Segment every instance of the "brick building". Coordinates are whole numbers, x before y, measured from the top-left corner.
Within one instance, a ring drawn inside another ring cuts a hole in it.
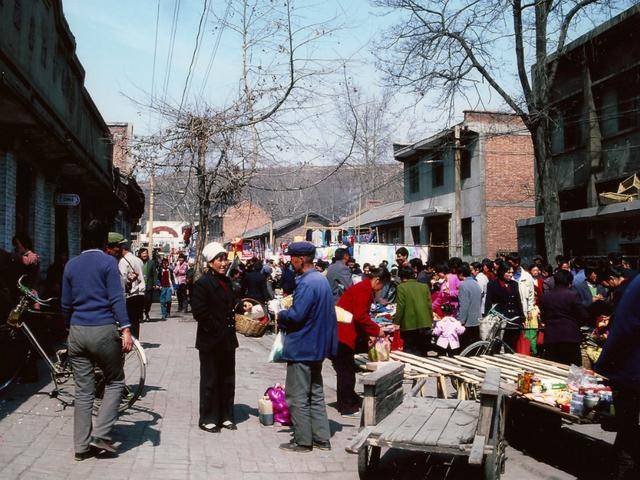
[[[126,175],[133,175],[133,159],[130,150],[130,143],[133,138],[133,126],[131,123],[121,122],[116,123],[107,123],[111,134],[113,147],[113,167],[118,168],[120,172]]]
[[[465,111],[463,121],[458,125],[460,132],[460,205],[456,205],[454,170],[455,142],[455,128],[451,127],[433,136],[410,145],[394,145],[394,158],[404,164],[404,213],[405,243],[429,245],[431,259],[439,261],[455,255],[457,245],[461,246],[463,260],[469,260],[495,256],[497,252],[517,250],[516,220],[527,217],[534,212],[534,163],[531,139],[518,116],[504,113]],[[462,239],[455,239],[454,217],[456,208],[460,209]]]
[[[558,60],[557,74],[551,94],[553,123],[556,127],[552,133],[552,155],[558,181],[563,243],[566,255],[601,256],[615,250],[629,256],[640,256],[640,204],[637,187],[625,191],[617,203],[615,198],[621,181],[634,175],[640,175],[640,26],[640,6],[636,5],[567,45],[564,53]],[[518,222],[520,250],[527,256],[545,253],[543,211],[539,209],[535,216],[529,215]]]
[[[237,238],[243,238],[246,233],[270,222],[269,215],[260,207],[256,204],[249,201],[243,201],[236,205],[227,209],[222,219],[223,242],[230,242]]]

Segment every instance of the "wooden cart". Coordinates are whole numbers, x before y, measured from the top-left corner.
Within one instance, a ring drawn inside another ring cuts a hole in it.
[[[403,395],[404,364],[395,363],[363,377],[364,393],[361,429],[346,450],[358,454],[358,471],[361,479],[372,478],[377,470],[382,447],[439,454],[468,457],[468,464],[477,466],[479,475],[488,480],[498,479],[502,473],[505,457],[505,403],[500,388],[500,370],[496,368],[487,370],[479,395],[479,401],[418,397],[419,384],[408,396]]]

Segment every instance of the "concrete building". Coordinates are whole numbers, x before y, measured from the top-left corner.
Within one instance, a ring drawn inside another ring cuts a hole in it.
[[[5,1],[0,2],[0,248],[11,249],[11,238],[17,232],[24,232],[32,238],[43,271],[62,253],[74,255],[81,251],[81,226],[93,218],[99,218],[112,222],[119,208],[125,208],[114,192],[114,177],[112,167],[110,131],[84,86],[85,72],[75,53],[75,40],[64,17],[61,0],[33,1]]]
[[[230,242],[238,238],[244,238],[245,234],[250,231],[266,224],[270,222],[269,215],[258,205],[249,201],[242,201],[236,205],[228,208],[222,217],[222,237],[224,242]]]
[[[617,192],[619,183],[640,171],[640,29],[640,6],[635,6],[569,44],[565,54],[560,58],[552,96],[555,123],[558,127],[553,131],[552,150],[558,178],[564,248],[567,255],[598,256],[615,250],[628,255],[640,255],[640,200],[635,200],[618,203],[602,202],[601,193]],[[536,215],[518,221],[519,249],[525,254],[544,253],[543,213],[539,208]]]
[[[246,240],[259,240],[264,251],[269,246],[271,232],[273,232],[273,243],[277,252],[281,245],[291,243],[298,236],[311,241],[313,237],[314,231],[324,231],[323,228],[328,226],[332,223],[327,217],[311,212],[309,213],[287,218],[276,221],[271,224],[271,222],[266,223],[259,227],[246,232],[243,237]]]
[[[374,235],[375,243],[398,244],[404,244],[404,201],[400,201],[383,204],[371,204],[365,210],[349,217],[337,225],[344,230],[354,229],[358,232],[368,231]]]
[[[464,111],[464,119],[460,124],[460,149],[461,203],[455,204],[454,157],[456,148],[455,127],[449,128],[433,136],[410,145],[394,145],[394,158],[404,164],[404,243],[428,245],[432,261],[441,261],[456,254],[456,245],[461,246],[462,259],[469,260],[495,256],[497,252],[517,250],[516,220],[534,214],[533,152],[531,140],[519,117],[511,114],[473,111]],[[462,238],[455,239],[455,209],[460,208]]]

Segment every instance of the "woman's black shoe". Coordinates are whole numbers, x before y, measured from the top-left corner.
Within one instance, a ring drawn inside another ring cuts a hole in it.
[[[325,451],[330,451],[331,449],[331,445],[330,441],[313,441],[313,447]]]
[[[208,427],[208,426],[204,424],[200,424],[199,427],[200,429],[209,433],[218,433],[221,431],[220,427],[215,425],[212,427]]]
[[[226,422],[222,424],[222,428],[223,428],[234,431],[235,430],[237,430],[237,426],[235,423],[231,422],[226,423]]]

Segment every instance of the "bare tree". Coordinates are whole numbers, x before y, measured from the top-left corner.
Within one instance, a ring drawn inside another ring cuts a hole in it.
[[[452,102],[457,95],[467,95],[467,89],[477,89],[477,84],[486,82],[522,120],[532,137],[539,191],[539,204],[544,213],[544,233],[547,256],[554,256],[563,252],[558,185],[551,153],[552,114],[551,93],[557,79],[558,61],[567,48],[567,39],[580,19],[596,14],[603,18],[628,2],[611,0],[373,0],[374,4],[406,15],[384,35],[383,42],[388,49],[378,48],[378,59],[392,85],[424,95],[434,90],[441,92],[442,102]],[[509,81],[515,75],[518,79],[519,87],[514,89]]]
[[[348,165],[356,168],[352,169],[357,177],[357,186],[356,190],[361,201],[365,203],[369,200],[378,200],[385,201],[384,191],[375,187],[385,182],[385,174],[393,173],[393,169],[382,169],[383,164],[395,164],[392,154],[391,140],[395,135],[397,126],[401,123],[391,110],[393,95],[390,90],[383,91],[380,95],[368,94],[360,87],[356,85],[347,85],[350,95],[340,95],[337,100],[335,121],[337,125],[336,137],[345,138],[355,138],[355,148]]]

